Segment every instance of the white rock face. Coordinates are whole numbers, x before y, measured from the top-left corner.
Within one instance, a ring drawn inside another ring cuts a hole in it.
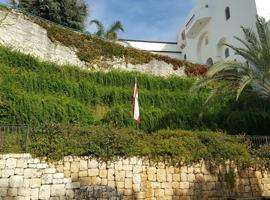
[[[178,76],[185,76],[184,67],[180,68],[181,69],[175,70],[173,69],[173,65],[165,62],[163,61],[153,60],[148,63],[135,65],[129,63],[127,64],[122,62],[116,63],[117,64],[112,63],[112,67],[115,69],[117,69],[129,71],[135,71],[143,73],[145,73],[157,76],[169,76],[173,75]]]
[[[68,64],[82,67],[85,64],[79,60],[74,50],[59,44],[54,43],[48,38],[46,30],[38,25],[28,20],[27,20],[25,16],[16,12],[9,12],[1,10],[0,13],[0,21],[3,21],[0,25],[0,43],[3,45],[22,52],[39,58],[45,61],[55,62],[60,65],[64,65]]]
[[[72,49],[68,47],[62,45],[58,43],[54,43],[49,39],[47,34],[47,30],[29,20],[24,15],[14,11],[10,12],[0,10],[0,44],[33,56],[37,57],[42,60],[56,63],[60,65],[71,65],[81,67],[86,67],[86,64],[79,59],[76,54],[76,49]],[[113,69],[118,69],[130,71],[135,71],[149,74],[159,76],[171,76],[169,75],[184,76],[184,68],[177,70],[173,70],[173,65],[166,63],[166,62],[154,60],[146,64],[132,65],[134,64],[125,64],[125,62],[118,62],[116,58],[115,61],[108,61],[109,66]]]

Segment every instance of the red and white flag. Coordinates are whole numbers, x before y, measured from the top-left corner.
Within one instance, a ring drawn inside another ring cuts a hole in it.
[[[137,79],[135,82],[133,94],[133,118],[137,124],[140,124],[140,116],[139,101],[139,92],[138,88]]]

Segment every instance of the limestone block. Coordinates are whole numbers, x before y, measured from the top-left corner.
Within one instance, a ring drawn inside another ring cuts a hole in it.
[[[79,171],[79,175],[78,173],[79,178],[82,177],[86,177],[88,175],[88,171],[86,170],[84,171]]]
[[[118,181],[124,181],[125,179],[125,171],[116,171],[115,174],[115,180]]]
[[[123,165],[123,170],[126,171],[132,171],[133,170],[133,166],[131,165]]]
[[[173,189],[166,189],[165,192],[165,196],[171,196],[175,193],[174,192]],[[168,197],[168,198],[169,198],[170,197]]]
[[[10,187],[14,188],[23,187],[23,184],[24,180],[23,176],[21,176],[15,175],[17,176],[12,176],[10,179],[10,183],[9,181]]]
[[[156,189],[161,188],[161,183],[157,182],[152,182],[151,185],[152,188]]]
[[[125,183],[123,182],[117,181],[116,183],[116,187],[117,189],[121,189],[125,187]]]
[[[169,175],[168,173],[166,177],[167,181],[168,182],[172,182],[173,178],[173,176],[170,172]]]
[[[6,197],[7,196],[8,188],[0,188],[0,197]]]
[[[157,197],[163,197],[165,194],[165,190],[163,189],[155,189],[154,192],[154,196]]]
[[[2,176],[3,178],[7,178],[15,174],[15,170],[13,169],[6,169],[2,171]]]
[[[70,174],[71,179],[75,181],[78,180],[79,176],[78,177],[78,173],[71,173],[71,176]]]
[[[39,196],[39,188],[35,188],[31,189],[31,200],[33,199],[34,200],[38,200]]]
[[[19,168],[25,168],[23,169],[27,168],[27,160],[25,159],[20,158],[22,159],[17,159],[16,163],[16,167]]]
[[[123,163],[120,161],[119,161],[115,163],[115,170],[119,170],[117,171],[123,170]]]
[[[158,182],[162,182],[166,181],[166,173],[165,169],[158,169],[157,172],[157,180]]]
[[[69,182],[71,183],[66,183],[66,186],[64,186],[68,189],[75,189],[80,188],[80,183],[78,182]]]
[[[88,176],[91,176],[89,177],[94,176],[98,176],[99,174],[99,170],[97,169],[90,168],[92,169],[88,169]]]
[[[83,186],[88,186],[92,184],[92,177],[82,177],[84,178],[80,178],[79,181],[82,187]]]
[[[41,183],[44,184],[51,184],[53,180],[53,174],[44,174],[41,178]]]
[[[134,165],[133,168],[133,173],[141,173],[142,171],[142,166],[138,165]]]
[[[44,171],[45,174],[52,174],[56,173],[56,169],[54,168],[46,168]]]
[[[114,174],[115,175],[114,169],[108,169],[108,179],[109,181],[113,181],[115,178]]]
[[[102,178],[101,181],[101,185],[107,185],[108,184],[108,180],[106,178]]]
[[[53,179],[53,184],[62,184],[63,183],[63,179]]]
[[[17,159],[13,158],[8,158],[6,161],[6,168],[8,169],[12,169],[16,168],[16,165]]]
[[[103,169],[99,171],[99,176],[102,178],[106,178],[107,176],[108,171]]]
[[[0,169],[4,169],[6,165],[6,163],[4,159],[0,159]]]
[[[188,174],[188,181],[190,182],[194,182],[195,180],[195,175],[193,174]]]
[[[141,178],[140,174],[133,174],[133,183],[136,184],[140,184],[141,182]]]
[[[8,188],[8,191],[7,192],[8,196],[16,197],[18,194],[18,189],[16,188]]]
[[[32,159],[28,159],[28,164],[36,164],[40,163],[40,160],[36,158],[30,158]]]
[[[79,167],[79,169],[83,171],[83,170],[87,170],[88,168],[88,164],[87,160],[80,160]]]
[[[88,160],[88,168],[93,169],[94,169],[98,168],[99,164],[96,159],[90,159],[92,160]]]
[[[79,162],[72,162],[71,165],[71,172],[79,172]]]
[[[172,188],[175,189],[180,188],[180,182],[172,182]]]
[[[131,178],[127,178],[126,180],[125,178],[125,189],[132,189],[132,179]]]
[[[39,199],[46,200],[50,198],[51,192],[51,186],[49,185],[42,185],[40,188],[39,195]]]
[[[48,165],[44,163],[41,163],[37,164],[36,168],[37,166],[37,169],[44,169],[48,167]]]
[[[66,191],[66,195],[68,199],[74,199],[74,191],[70,189]]]
[[[26,178],[30,178],[35,177],[37,170],[35,169],[28,168],[24,170],[24,177]]]
[[[140,192],[142,191],[139,192],[135,194],[137,200],[138,199],[145,199],[145,192]]]
[[[26,197],[30,197],[31,195],[31,189],[27,187],[28,188],[22,187],[20,188],[18,188],[18,195]]]
[[[180,174],[173,174],[173,181],[176,182],[178,181],[179,183],[180,179]]]
[[[63,179],[64,178],[64,174],[62,173],[55,173],[54,175],[53,173],[53,178],[56,179]]]
[[[26,188],[30,188],[30,181],[31,179],[24,178],[24,182],[23,187]]]
[[[107,167],[106,163],[104,162],[99,162],[98,168],[101,170],[105,170]]]
[[[39,178],[32,178],[34,179],[30,179],[30,187],[33,188],[39,188],[41,185],[42,180]]]
[[[22,168],[15,168],[14,174],[17,175],[24,175],[24,169]]]
[[[64,162],[64,167],[63,168],[65,172],[66,170],[69,171],[70,169],[70,162]]]
[[[182,182],[187,182],[188,180],[188,174],[186,173],[181,173],[180,176]]]
[[[112,188],[115,188],[116,184],[116,182],[115,181],[111,181],[109,179],[107,185]]]
[[[7,178],[0,178],[0,188],[7,188],[9,185],[9,179]]]
[[[131,165],[136,165],[137,163],[137,159],[138,161],[137,157],[133,157],[129,159],[131,160],[129,161]]]
[[[180,168],[180,172],[183,173],[188,173],[188,167],[187,166],[183,166]]]
[[[180,182],[179,187],[181,189],[189,189],[189,182]]]
[[[126,171],[125,173],[125,177],[128,178],[132,178],[133,176],[133,175],[132,171]]]
[[[51,196],[64,196],[66,192],[65,187],[65,185],[63,184],[54,184],[56,185],[52,185],[51,188]]]

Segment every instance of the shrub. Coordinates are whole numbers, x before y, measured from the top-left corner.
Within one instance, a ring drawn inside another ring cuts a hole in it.
[[[156,77],[138,73],[114,71],[105,73],[89,71],[67,66],[59,66],[49,63],[41,62],[32,57],[0,47],[0,122],[7,124],[26,123],[32,125],[55,122],[59,123],[82,124],[112,124],[118,127],[128,127],[137,128],[149,132],[166,129],[209,130],[225,130],[231,133],[266,134],[270,127],[269,123],[270,117],[270,104],[258,98],[251,93],[246,93],[238,102],[234,102],[233,96],[224,96],[222,100],[214,103],[211,107],[205,108],[204,102],[209,94],[209,87],[197,93],[189,93],[194,82],[194,78],[167,77],[169,78]],[[134,124],[132,118],[131,95],[135,77],[139,80],[140,92],[140,101],[142,124],[138,127]],[[102,115],[96,114],[97,107],[104,107]]]
[[[30,152],[37,156],[42,157],[46,156],[51,159],[60,159],[64,156],[70,155],[85,156],[93,156],[105,160],[109,160],[119,157],[128,157],[137,156],[148,157],[156,161],[165,161],[171,164],[187,164],[200,161],[202,159],[216,163],[224,163],[229,159],[233,161],[247,163],[250,161],[250,156],[242,139],[238,139],[233,136],[229,136],[222,133],[206,132],[193,132],[178,130],[173,131],[163,130],[150,134],[149,135],[132,129],[118,129],[107,127],[95,126],[87,127],[83,127],[64,125],[48,125],[34,131],[31,138],[30,146]]]

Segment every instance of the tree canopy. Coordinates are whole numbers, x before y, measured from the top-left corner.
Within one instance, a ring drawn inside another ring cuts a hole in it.
[[[85,23],[88,13],[88,7],[85,1],[86,0],[22,0],[14,1],[14,0],[10,2],[18,8],[29,13],[46,19],[68,27],[80,30],[83,30],[85,27]]]

